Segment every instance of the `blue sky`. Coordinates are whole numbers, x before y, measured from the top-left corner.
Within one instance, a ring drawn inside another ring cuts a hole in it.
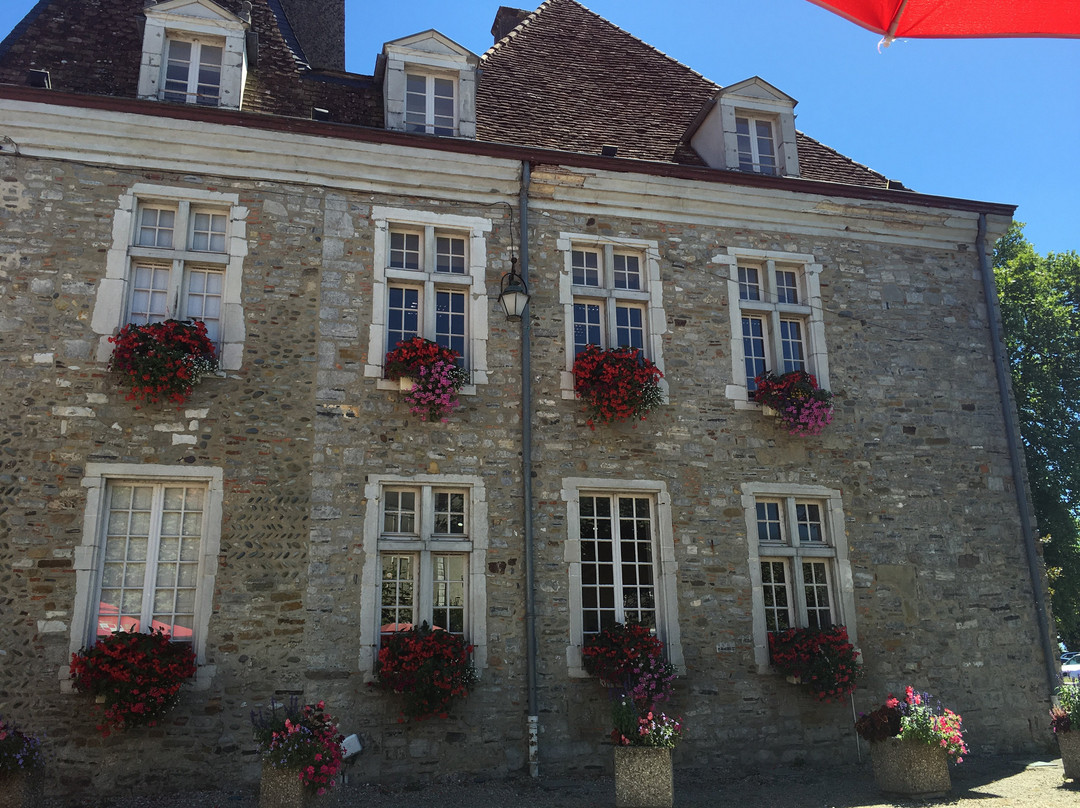
[[[1018,205],[1016,217],[1028,224],[1024,232],[1040,253],[1080,250],[1080,143],[1080,39],[900,40],[878,53],[878,36],[803,0],[681,0],[672,4],[641,0],[586,0],[587,7],[723,86],[757,74],[798,100],[797,127],[822,142],[919,192]],[[493,42],[489,32],[500,0],[411,0],[402,4],[346,0],[348,69],[370,74],[383,42],[433,27],[479,54]],[[0,29],[5,35],[33,5],[35,0],[1,0]]]

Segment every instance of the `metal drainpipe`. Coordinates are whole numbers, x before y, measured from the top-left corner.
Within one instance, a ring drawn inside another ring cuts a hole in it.
[[[1016,415],[1010,394],[1011,379],[1006,362],[995,281],[985,248],[987,226],[985,213],[980,213],[976,246],[983,282],[995,365],[1008,445],[1016,499],[1019,510],[1036,616],[1045,663],[1045,669],[1050,698],[1056,689],[1058,674],[1043,593],[1043,582],[1035,541],[1034,520],[1030,509],[1022,463],[1023,456]]]
[[[533,464],[532,452],[531,321],[528,306],[521,319],[522,478],[523,522],[525,547],[526,607],[527,722],[529,774],[534,778],[539,776],[538,741],[539,721],[537,703],[537,658],[532,479]],[[520,273],[527,286],[529,262],[528,197],[531,178],[531,167],[529,161],[523,161],[519,199],[520,253]]]

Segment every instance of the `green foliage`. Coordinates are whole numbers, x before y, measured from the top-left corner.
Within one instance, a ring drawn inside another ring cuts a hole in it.
[[[1005,339],[1011,364],[1013,388],[1017,404],[1035,512],[1042,538],[1050,582],[1052,607],[1059,635],[1071,648],[1080,647],[1080,500],[1080,270],[1080,256],[1073,252],[1040,256],[1022,234],[1023,225],[1015,222],[994,248],[994,270],[1000,298]]]

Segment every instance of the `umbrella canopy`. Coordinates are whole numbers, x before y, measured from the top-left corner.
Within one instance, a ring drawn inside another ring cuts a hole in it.
[[[884,35],[887,43],[897,38],[1049,37],[1080,37],[1080,0],[809,0],[814,3],[868,29]]]

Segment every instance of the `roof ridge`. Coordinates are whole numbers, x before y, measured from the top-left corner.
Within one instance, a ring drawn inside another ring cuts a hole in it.
[[[545,0],[537,9],[529,13],[519,23],[500,39],[492,44],[480,57],[481,61],[485,59],[491,54],[496,51],[505,43],[514,38],[523,27],[531,23],[545,8],[551,4],[555,0]]]

